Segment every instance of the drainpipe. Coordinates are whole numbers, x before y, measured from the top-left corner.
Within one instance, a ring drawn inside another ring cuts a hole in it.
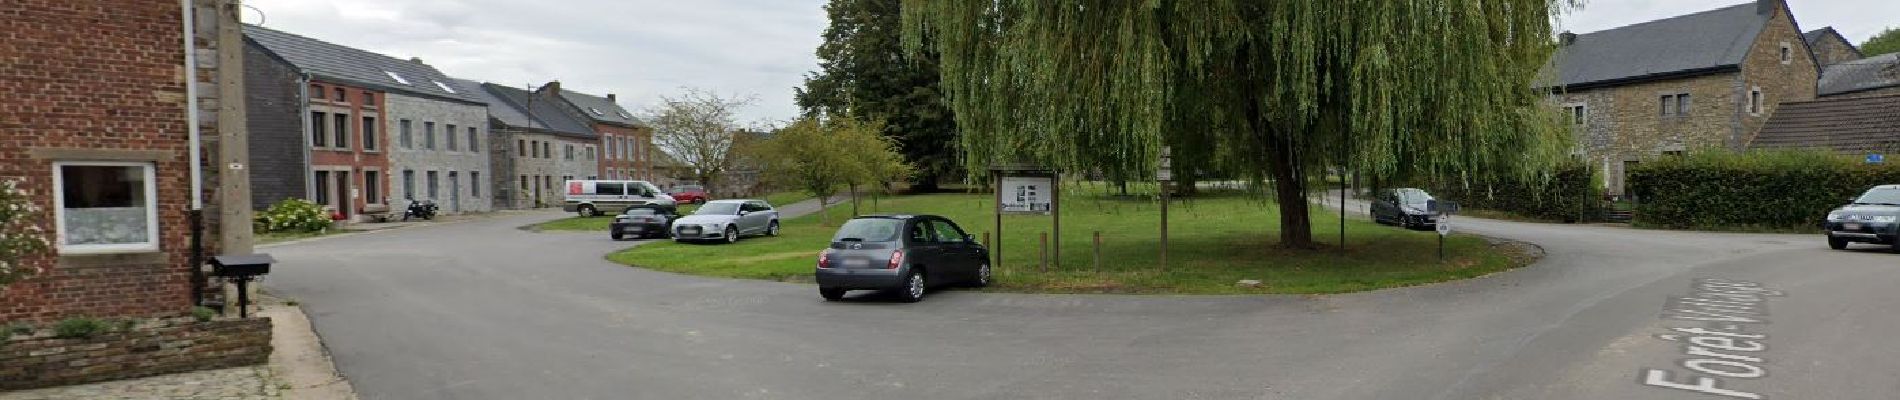
[[[206,282],[202,268],[205,257],[203,244],[202,181],[201,135],[198,92],[198,75],[196,51],[195,6],[192,0],[180,0],[181,9],[185,72],[185,86],[187,106],[186,114],[187,118],[190,198],[190,208],[188,212],[188,221],[190,233],[190,274],[192,281],[192,304],[196,306],[202,304]]]

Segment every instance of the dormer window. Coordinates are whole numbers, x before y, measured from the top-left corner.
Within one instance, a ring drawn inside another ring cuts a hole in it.
[[[388,76],[397,82],[406,85],[410,85],[410,82],[400,75],[394,72],[388,71],[384,71]]]

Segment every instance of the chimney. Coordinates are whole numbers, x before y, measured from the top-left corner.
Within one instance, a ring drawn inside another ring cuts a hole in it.
[[[1559,41],[1560,46],[1568,46],[1573,44],[1576,42],[1577,36],[1576,34],[1569,31],[1564,31],[1558,35]]]
[[[616,95],[612,93],[607,93],[606,97],[609,102],[615,102],[617,99]]]
[[[417,57],[411,57],[410,61],[417,64],[424,64],[423,60],[421,58]]]
[[[1779,7],[1781,3],[1780,0],[1756,0],[1757,10],[1757,14],[1762,15],[1772,15]]]
[[[542,87],[542,89],[547,91],[552,94],[560,94],[561,89],[561,85],[559,81],[555,80],[556,81],[551,81]]]

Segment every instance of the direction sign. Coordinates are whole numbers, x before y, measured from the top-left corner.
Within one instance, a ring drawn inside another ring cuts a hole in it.
[[[1447,235],[1451,232],[1451,226],[1449,220],[1450,219],[1448,215],[1441,215],[1437,218],[1436,225],[1436,230],[1438,234],[1442,236]]]
[[[1865,159],[1866,164],[1880,164],[1884,163],[1884,154],[1869,154]]]

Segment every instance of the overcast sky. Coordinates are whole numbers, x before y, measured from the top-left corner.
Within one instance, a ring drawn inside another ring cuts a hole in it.
[[[819,0],[301,0],[247,0],[246,22],[402,58],[417,57],[455,77],[518,86],[561,80],[564,88],[595,94],[617,93],[623,106],[636,111],[685,86],[709,89],[722,94],[755,97],[755,105],[741,112],[745,122],[788,119],[796,114],[791,92],[817,64],[813,52],[827,23]],[[1803,30],[1832,25],[1857,45],[1888,25],[1900,25],[1900,0],[1791,0],[1791,6]],[[1562,17],[1560,28],[1583,33],[1742,3],[1736,0],[1590,0],[1583,9]]]

